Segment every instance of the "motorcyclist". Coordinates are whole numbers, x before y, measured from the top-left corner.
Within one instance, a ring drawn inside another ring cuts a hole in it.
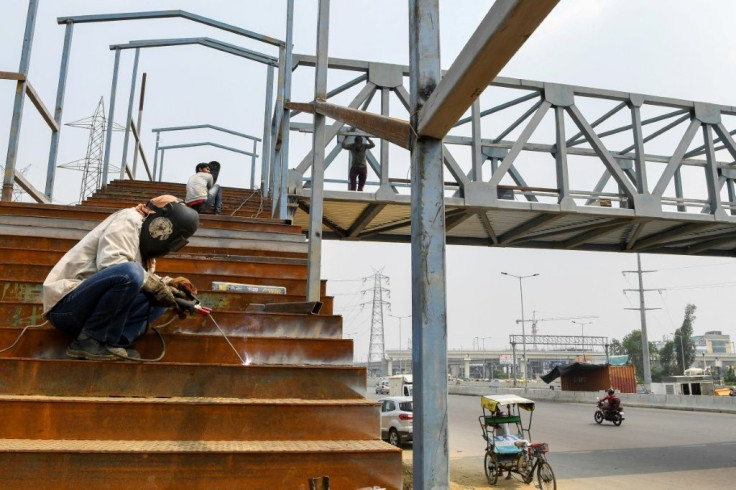
[[[601,406],[607,407],[607,417],[611,417],[616,411],[620,403],[620,399],[615,396],[615,391],[613,388],[609,388],[607,392],[607,396],[601,400]]]

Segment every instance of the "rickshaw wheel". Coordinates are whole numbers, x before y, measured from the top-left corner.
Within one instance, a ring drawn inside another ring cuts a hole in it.
[[[614,416],[613,423],[616,426],[620,426],[623,420],[620,414],[618,413],[617,412]]]
[[[597,424],[601,424],[604,418],[603,413],[599,411],[596,411],[594,414],[594,419]]]
[[[498,468],[493,460],[493,458],[490,452],[486,452],[484,462],[484,467],[486,476],[488,481],[490,485],[495,485],[498,480]]]
[[[545,461],[541,461],[538,467],[537,472],[537,479],[538,487],[542,490],[556,490],[556,479],[553,471],[549,463]]]

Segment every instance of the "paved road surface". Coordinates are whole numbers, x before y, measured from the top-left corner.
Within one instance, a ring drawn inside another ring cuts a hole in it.
[[[658,490],[663,489],[719,489],[736,487],[736,415],[689,412],[638,408],[626,409],[626,419],[619,428],[606,421],[600,426],[593,422],[594,405],[538,402],[532,425],[532,437],[535,442],[545,441],[550,444],[549,460],[556,474],[559,488],[563,490],[604,489]],[[490,488],[483,472],[483,457],[484,443],[478,423],[480,412],[479,396],[450,395],[449,400],[450,454],[452,488]],[[517,481],[501,481],[495,488],[534,488]],[[411,461],[411,446],[405,449],[404,459]]]

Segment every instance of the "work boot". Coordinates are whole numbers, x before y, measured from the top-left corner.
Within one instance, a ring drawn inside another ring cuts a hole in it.
[[[80,333],[76,339],[70,343],[66,350],[66,356],[72,358],[90,360],[115,360],[116,358],[114,354],[109,351],[103,343],[90,337],[83,333]]]
[[[105,345],[107,351],[115,355],[117,360],[140,360],[141,358],[140,354],[134,349],[130,347],[124,347],[114,346]]]

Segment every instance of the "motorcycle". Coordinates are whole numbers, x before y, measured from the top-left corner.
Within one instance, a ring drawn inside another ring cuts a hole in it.
[[[614,410],[609,410],[609,406],[599,399],[597,403],[597,409],[594,415],[594,419],[597,424],[601,424],[605,420],[611,421],[616,426],[620,426],[624,419],[624,411],[619,401],[619,403]]]

